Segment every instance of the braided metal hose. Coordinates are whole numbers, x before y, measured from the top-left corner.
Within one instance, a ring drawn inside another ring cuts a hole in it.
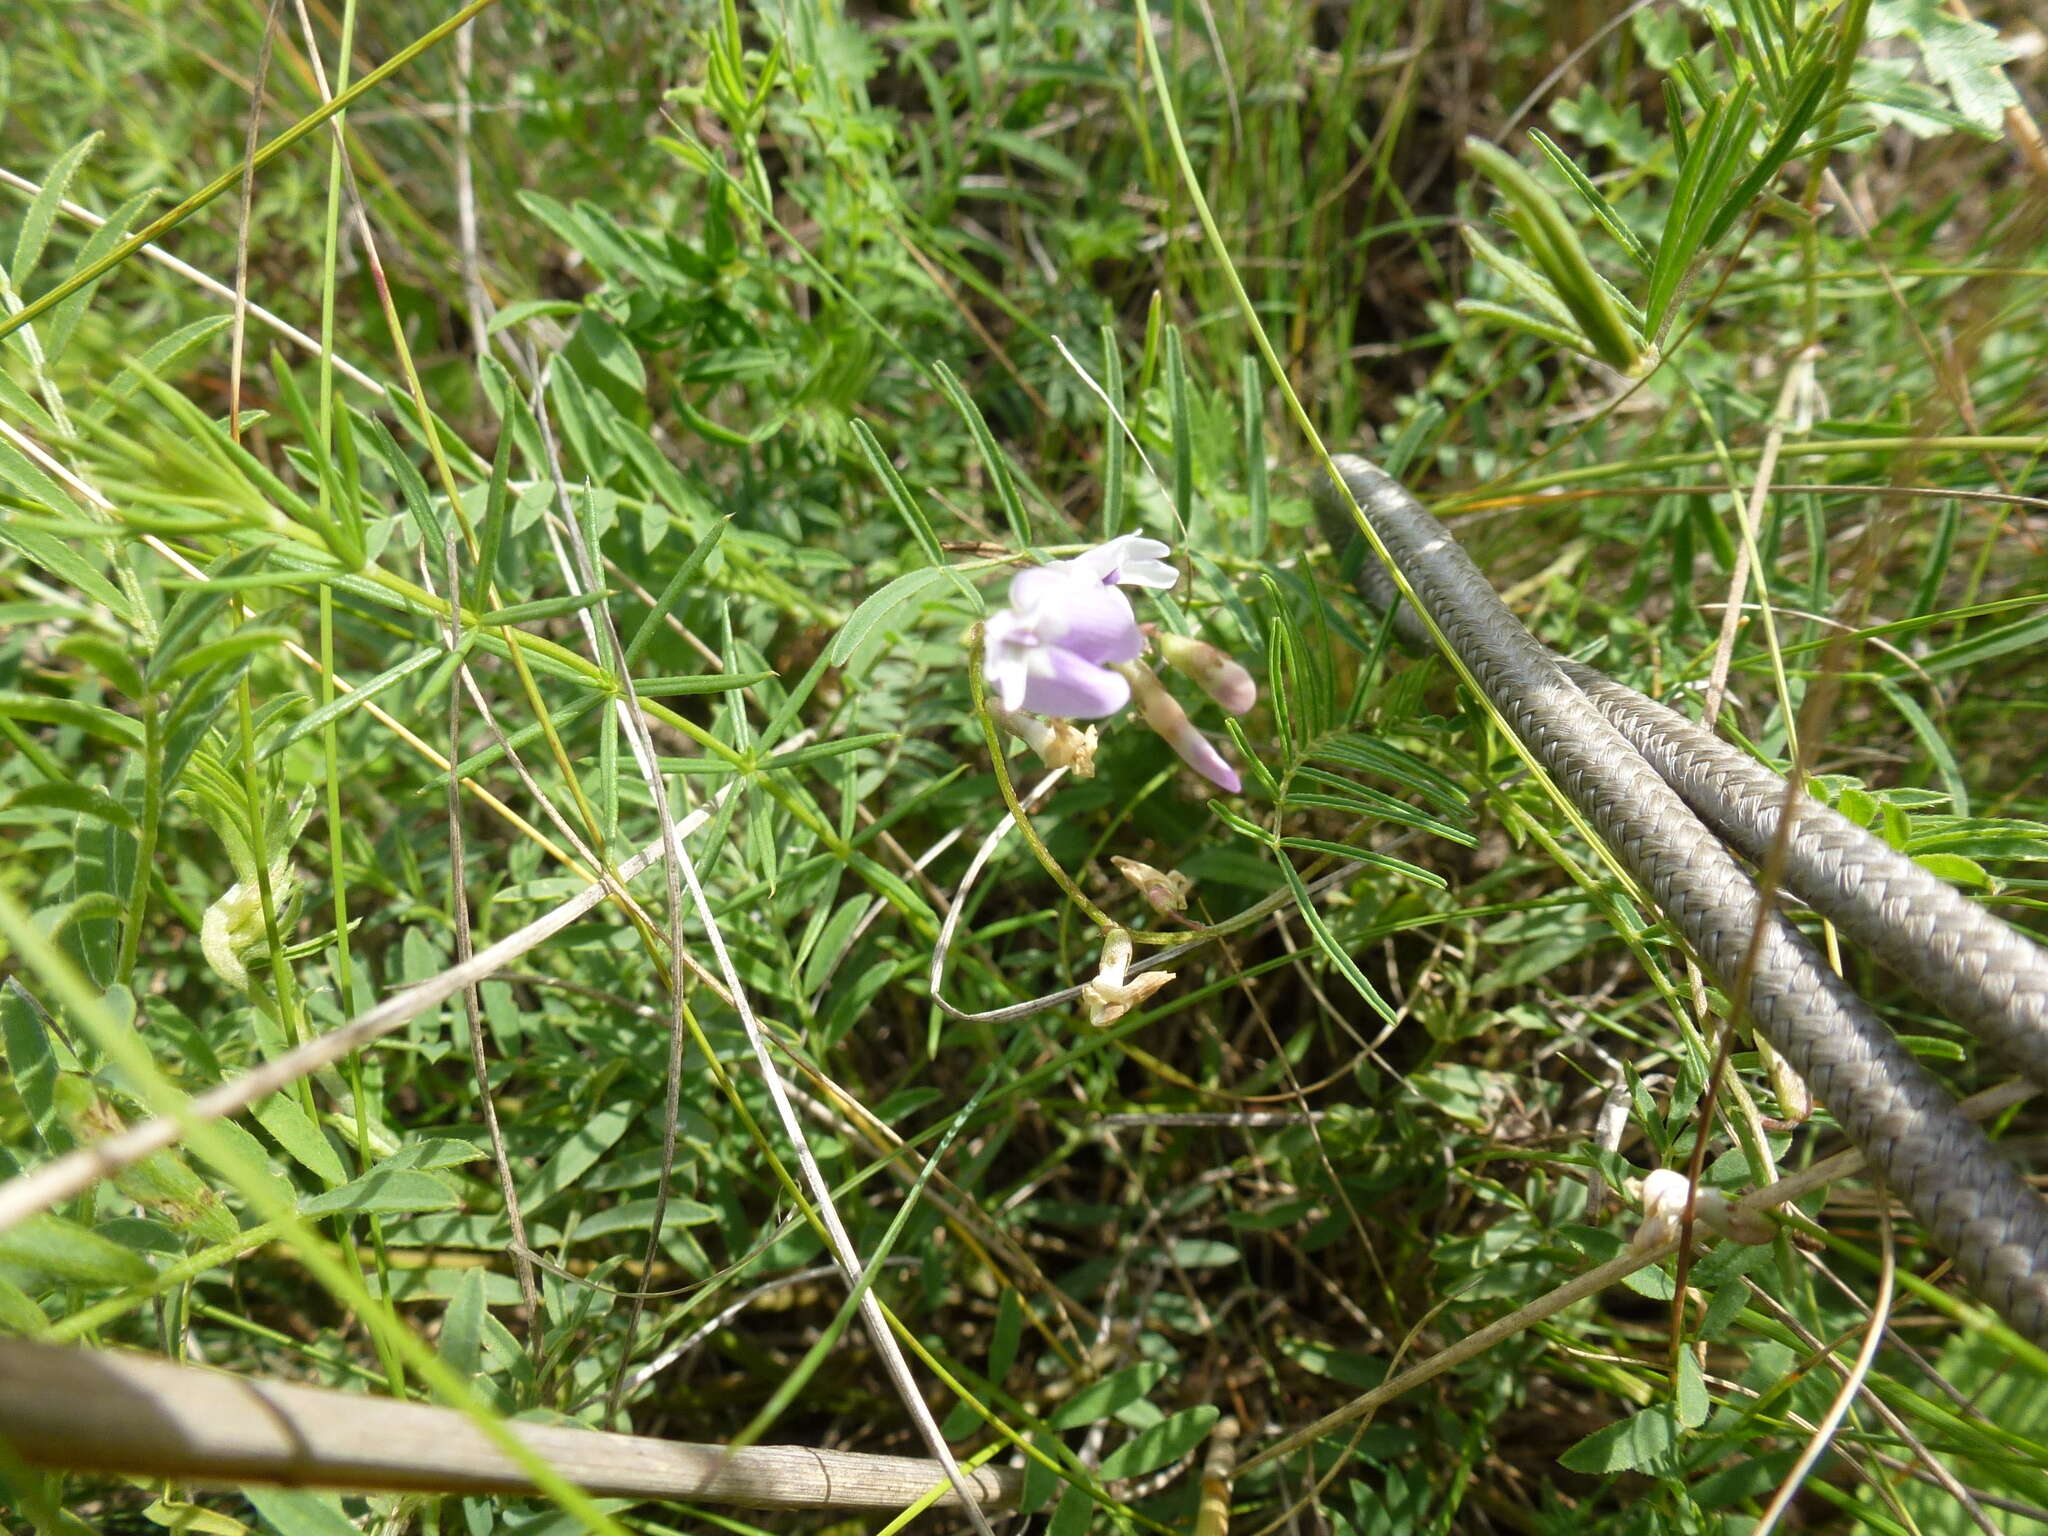
[[[1401,485],[1364,459],[1347,455],[1334,460],[1352,496],[1446,640],[1508,723],[1730,997],[1797,1071],[1978,1292],[2028,1338],[2048,1347],[2048,1206],[1960,1113],[1948,1094],[1782,915],[1765,910],[1760,893],[1722,837],[1756,858],[1769,846],[1784,799],[1784,783],[1759,767],[1776,791],[1714,754],[1657,722],[1649,700],[1581,691],[1589,669],[1573,671],[1524,628],[1449,534]],[[1878,941],[1886,957],[1952,1007],[1963,996],[1971,1022],[2038,1076],[2048,1059],[2041,1022],[2048,1002],[2048,962],[2025,940],[1918,870],[1817,803],[1798,807],[1787,877],[1788,888],[1860,935]],[[1666,767],[1705,808],[1698,814],[1665,777]],[[1641,727],[1639,744],[1618,730],[1608,710]],[[1395,617],[1410,638],[1426,633],[1410,612]]]
[[[1970,1030],[2036,1083],[2048,1088],[2048,951],[1874,835],[1802,792],[1789,797],[1792,820],[1780,878],[1786,889],[1884,962],[1930,1003]],[[1765,863],[1787,804],[1787,782],[1773,771],[1678,713],[1588,667],[1559,658],[1564,671],[1716,834],[1752,862]]]
[[[1969,1029],[2035,1082],[2048,1088],[2048,951],[1874,835],[1804,793],[1790,797],[1792,827],[1781,855],[1781,885],[1891,967],[1926,1000]],[[1546,649],[1548,655],[1719,838],[1758,865],[1768,859],[1788,797],[1785,779],[1688,718],[1590,667]],[[1419,652],[1432,648],[1427,630],[1404,603],[1384,570],[1368,558],[1357,577],[1370,602],[1392,615],[1399,638]]]

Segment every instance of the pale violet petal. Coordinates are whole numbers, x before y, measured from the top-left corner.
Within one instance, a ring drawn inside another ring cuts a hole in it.
[[[1034,652],[1022,704],[1035,713],[1069,719],[1097,719],[1116,713],[1130,700],[1130,685],[1121,675],[1090,663],[1084,658],[1057,645],[1047,645]]]
[[[1169,590],[1178,583],[1179,573],[1163,559],[1171,553],[1169,546],[1158,540],[1135,534],[1126,534],[1087,551],[1064,564],[1102,583]]]
[[[1020,614],[1032,617],[1060,611],[1079,595],[1084,595],[1099,584],[1078,572],[1066,561],[1026,568],[1013,577],[1009,591],[1009,602]]]
[[[1177,568],[1161,559],[1153,558],[1126,560],[1116,578],[1117,584],[1164,591],[1173,589],[1181,581]]]
[[[1041,637],[1097,665],[1134,660],[1143,653],[1145,643],[1128,598],[1116,587],[1073,582],[1060,607],[1041,611],[1037,627]]]
[[[1095,665],[1135,659],[1143,652],[1145,643],[1128,598],[1116,587],[1104,585],[1063,563],[1021,571],[1012,581],[1010,593],[1020,634],[1026,632],[1038,642],[1062,645]]]
[[[984,676],[997,695],[1004,709],[1014,711],[1020,708],[1026,692],[1032,655],[1038,644],[1035,634],[1009,609],[999,609],[990,615],[984,630]]]
[[[1035,642],[1035,636],[1016,612],[1008,608],[998,608],[989,615],[984,628],[984,643],[989,651],[1006,650]]]
[[[1213,783],[1233,794],[1241,790],[1241,781],[1238,774],[1204,735],[1191,726],[1170,738],[1170,743],[1185,763]]]

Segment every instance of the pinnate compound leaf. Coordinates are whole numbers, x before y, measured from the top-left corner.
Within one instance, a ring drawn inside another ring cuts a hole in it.
[[[1871,38],[1906,36],[1916,45],[1928,78],[1948,93],[1960,118],[1982,137],[1995,138],[2001,133],[2003,114],[2020,100],[2003,67],[2021,53],[1990,25],[1956,14],[1937,0],[1875,0],[1867,23]]]

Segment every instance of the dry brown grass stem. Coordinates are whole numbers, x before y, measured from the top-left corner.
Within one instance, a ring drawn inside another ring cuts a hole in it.
[[[1200,1500],[1194,1527],[1194,1536],[1227,1536],[1236,1446],[1241,1431],[1236,1417],[1224,1416],[1212,1433],[1200,1483]]]
[[[532,1481],[460,1411],[308,1386],[258,1381],[136,1354],[0,1341],[0,1434],[23,1461],[36,1466],[214,1484],[266,1483],[359,1491],[456,1493],[529,1492]],[[520,1422],[509,1426],[527,1446],[592,1495],[633,1499],[685,1499],[760,1509],[902,1510],[930,1494],[938,1507],[958,1507],[936,1461],[778,1446],[733,1448]],[[972,1495],[991,1511],[1014,1507],[1021,1492],[1021,1472],[983,1467],[963,1474]]]

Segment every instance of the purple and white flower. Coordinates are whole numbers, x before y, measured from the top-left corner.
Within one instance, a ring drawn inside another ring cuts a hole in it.
[[[1124,585],[1167,589],[1177,582],[1177,572],[1161,558],[1170,552],[1164,543],[1137,535],[1124,535],[1072,559],[1018,572],[1009,589],[1010,606],[989,616],[985,630],[985,672],[1004,708],[1066,718],[1095,719],[1114,714],[1130,701],[1130,685],[1110,667],[1137,659],[1146,646],[1129,601],[1119,588]]]
[[[1139,659],[1149,643],[1121,586],[1171,589],[1179,579],[1164,542],[1127,534],[1069,559],[1020,571],[1009,585],[1009,606],[991,613],[984,626],[984,673],[998,700],[997,719],[1055,767],[1053,735],[1022,712],[1065,720],[1105,718],[1136,700],[1141,717],[1197,772],[1230,794],[1241,790],[1240,777]],[[1206,641],[1160,635],[1161,651],[1233,715],[1246,713],[1256,701],[1256,687],[1247,671]],[[1084,755],[1092,769],[1092,731]]]

